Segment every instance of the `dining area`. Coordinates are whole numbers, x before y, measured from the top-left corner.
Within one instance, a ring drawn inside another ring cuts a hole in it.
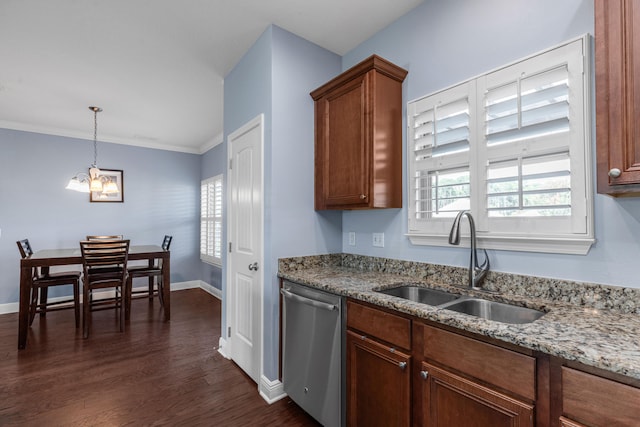
[[[49,311],[68,310],[73,312],[76,330],[82,325],[82,336],[84,340],[90,337],[92,312],[112,309],[115,313],[119,331],[124,332],[131,313],[131,302],[133,298],[148,298],[151,302],[156,296],[162,308],[164,322],[169,322],[171,315],[170,263],[170,247],[173,236],[165,235],[160,245],[133,243],[122,235],[88,235],[78,241],[78,247],[33,250],[28,238],[16,242],[21,255],[18,318],[18,350],[26,348],[29,329],[38,314],[44,318]],[[73,286],[72,296],[50,299],[48,289],[57,286]],[[146,286],[134,288],[133,283],[135,278],[147,278]]]

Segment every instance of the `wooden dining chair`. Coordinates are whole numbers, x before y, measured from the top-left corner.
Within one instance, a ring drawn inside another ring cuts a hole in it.
[[[92,312],[107,309],[119,310],[120,326],[120,331],[124,332],[124,317],[127,304],[127,265],[130,240],[87,240],[80,242],[83,266],[83,338],[87,339],[91,328]],[[104,291],[110,289],[114,290],[114,297],[94,299],[94,291]]]
[[[89,241],[96,240],[121,240],[123,239],[123,235],[87,235],[85,239]]]
[[[148,297],[149,300],[153,300],[153,296],[157,295],[161,304],[164,305],[162,293],[163,282],[162,277],[162,260],[160,259],[155,263],[147,265],[133,266],[128,267],[128,281],[127,288],[129,295],[127,308],[125,316],[128,320],[130,316],[130,303],[132,298],[139,298]],[[133,291],[133,278],[145,277],[149,278],[148,289]],[[164,251],[168,251],[172,241],[172,236],[165,235],[161,246]]]
[[[67,271],[52,273],[49,272],[48,268],[34,268],[32,272],[32,287],[30,291],[29,316],[29,325],[31,325],[37,313],[43,318],[48,311],[54,311],[74,308],[75,313],[75,325],[78,329],[80,322],[79,280],[81,273],[77,271]],[[66,298],[53,302],[48,302],[48,290],[50,286],[72,285],[73,289],[73,298],[70,299]],[[28,239],[24,239],[16,242],[22,258],[27,258],[33,255],[33,251]]]

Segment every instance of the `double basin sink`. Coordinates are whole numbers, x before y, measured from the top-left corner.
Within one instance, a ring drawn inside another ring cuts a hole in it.
[[[376,291],[377,292],[440,308],[499,322],[513,324],[521,324],[530,323],[542,317],[545,313],[540,311],[524,307],[492,301],[480,298],[464,296],[450,293],[448,292],[406,284],[398,287]]]

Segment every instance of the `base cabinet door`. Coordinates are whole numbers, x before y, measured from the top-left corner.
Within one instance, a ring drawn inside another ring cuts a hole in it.
[[[532,405],[520,401],[433,365],[423,362],[421,366],[420,376],[422,381],[422,425],[432,427],[510,427],[533,426],[534,409]]]
[[[402,352],[351,331],[347,331],[347,415],[348,425],[352,427],[358,426],[367,427],[382,426],[387,427],[392,426],[396,427],[409,426],[411,421],[411,406],[410,379],[411,357]]]
[[[563,366],[562,371],[562,409],[561,426],[580,426],[633,427],[640,426],[640,389],[608,379]]]

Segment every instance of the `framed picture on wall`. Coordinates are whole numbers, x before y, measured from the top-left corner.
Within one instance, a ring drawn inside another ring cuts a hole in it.
[[[124,202],[124,192],[123,171],[121,170],[101,169],[98,178],[102,185],[102,191],[90,191],[90,202]]]

